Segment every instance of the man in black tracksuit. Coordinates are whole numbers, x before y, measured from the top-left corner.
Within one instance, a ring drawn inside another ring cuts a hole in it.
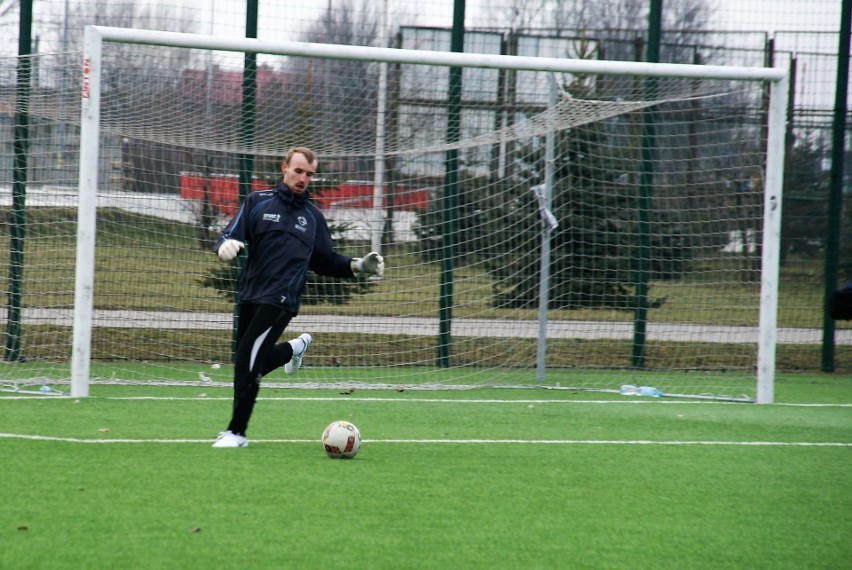
[[[248,195],[236,215],[222,232],[213,249],[223,261],[231,261],[248,245],[248,256],[238,282],[238,308],[237,347],[234,362],[234,400],[231,420],[226,431],[219,435],[213,447],[247,447],[246,431],[257,397],[261,377],[282,366],[288,374],[296,373],[306,350],[313,340],[307,332],[288,342],[276,344],[287,325],[298,312],[308,268],[319,274],[333,277],[350,278],[359,273],[383,274],[384,262],[378,253],[372,252],[363,258],[351,258],[336,252],[323,214],[309,199],[308,184],[317,171],[317,158],[311,150],[304,147],[290,149],[282,165],[283,181],[271,190],[253,192]]]

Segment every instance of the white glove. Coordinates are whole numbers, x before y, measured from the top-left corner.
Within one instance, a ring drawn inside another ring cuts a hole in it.
[[[384,272],[384,261],[382,256],[376,252],[370,252],[363,258],[353,258],[351,265],[353,273],[360,273],[375,274],[378,276],[382,276]]]
[[[223,261],[229,261],[237,257],[245,246],[243,242],[233,239],[226,239],[220,246],[218,250],[218,257]]]

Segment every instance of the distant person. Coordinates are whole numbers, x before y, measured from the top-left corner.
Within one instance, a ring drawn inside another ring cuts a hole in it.
[[[283,365],[286,374],[296,374],[306,351],[312,342],[312,335],[305,333],[290,341],[276,344],[291,319],[297,315],[308,269],[325,276],[351,278],[358,274],[383,274],[384,260],[377,252],[371,252],[363,258],[352,258],[336,253],[323,213],[309,200],[308,184],[317,172],[318,161],[314,153],[306,147],[295,147],[288,152],[282,164],[283,181],[271,190],[253,192],[248,195],[237,213],[220,235],[213,249],[223,261],[231,261],[247,248],[247,259],[239,277],[237,343],[234,361],[234,390],[232,415],[226,431],[221,433],[212,447],[247,447],[246,431],[259,391],[261,378]]]
[[[829,297],[827,305],[830,317],[836,320],[852,320],[852,280],[845,287],[835,290]]]

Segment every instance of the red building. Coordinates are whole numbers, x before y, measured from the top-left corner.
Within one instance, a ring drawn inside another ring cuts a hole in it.
[[[237,175],[217,175],[210,177],[206,190],[204,177],[201,173],[183,172],[180,175],[180,197],[184,199],[203,201],[207,192],[207,201],[223,214],[232,216],[237,212],[239,201],[239,180]],[[343,183],[330,189],[324,189],[315,197],[315,201],[320,208],[327,209],[334,207],[361,209],[373,208],[374,185],[370,182],[352,181]],[[428,189],[395,186],[393,200],[394,209],[409,211],[425,211],[428,203]],[[254,178],[251,187],[252,191],[267,189],[269,185],[265,180]],[[387,207],[388,195],[383,200],[382,207]]]

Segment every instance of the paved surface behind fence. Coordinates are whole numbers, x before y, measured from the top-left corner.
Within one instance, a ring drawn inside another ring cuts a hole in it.
[[[292,321],[290,328],[304,330],[313,333],[343,333],[436,336],[440,330],[438,318],[380,317],[327,315],[301,315]],[[93,327],[228,330],[232,327],[232,315],[227,313],[131,311],[123,310],[110,311],[96,310],[93,316]],[[650,322],[646,327],[647,340],[664,341],[718,343],[757,343],[759,327]],[[493,337],[538,338],[539,321],[457,318],[452,321],[452,335],[460,337]],[[633,339],[633,322],[553,320],[547,323],[547,338],[618,339]],[[73,309],[34,309],[23,309],[22,318],[24,324],[70,326],[73,322]],[[823,330],[814,328],[778,328],[776,341],[780,344],[821,344]],[[835,345],[852,345],[852,329],[835,330]],[[6,321],[3,314],[0,323]]]

